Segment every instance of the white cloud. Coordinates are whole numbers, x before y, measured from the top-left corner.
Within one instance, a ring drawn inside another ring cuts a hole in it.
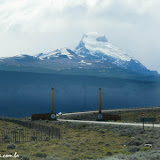
[[[1,44],[0,51],[0,56],[10,56],[22,53],[31,53],[46,52],[58,48],[66,46],[73,48],[77,45],[80,39],[85,32],[96,31],[106,34],[107,38],[116,45],[128,52],[131,56],[135,57],[148,67],[152,69],[156,69],[160,70],[158,59],[160,58],[159,52],[160,50],[159,40],[160,34],[159,30],[160,26],[160,0],[124,0],[126,1],[118,0],[44,0],[36,0],[32,1],[28,0],[0,0],[0,40]]]

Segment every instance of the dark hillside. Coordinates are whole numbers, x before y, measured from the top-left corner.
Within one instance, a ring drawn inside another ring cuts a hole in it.
[[[160,105],[160,83],[156,82],[142,81],[127,80],[115,78],[108,78],[88,76],[63,75],[49,74],[28,73],[22,72],[0,71],[0,116],[15,116],[19,117],[28,116],[33,113],[50,112],[51,100],[51,87],[55,87],[55,93],[54,102],[56,111],[66,112],[81,111],[94,110],[98,109],[98,88],[101,87],[102,89],[102,109],[120,108],[152,106],[156,106]]]

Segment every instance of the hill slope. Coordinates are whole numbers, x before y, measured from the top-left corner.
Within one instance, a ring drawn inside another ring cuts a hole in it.
[[[139,107],[154,106],[158,106],[160,103],[159,94],[160,96],[160,83],[158,82],[130,80],[124,79],[101,77],[90,76],[66,75],[46,74],[30,73],[22,72],[0,71],[0,98],[1,106],[0,104],[1,115],[12,116],[17,116],[21,117],[25,116],[29,116],[34,113],[50,112],[51,108],[51,87],[55,87],[55,95],[54,100],[55,112],[64,112],[85,111],[92,110],[98,110],[98,90],[100,86],[102,89],[102,109],[119,108]]]

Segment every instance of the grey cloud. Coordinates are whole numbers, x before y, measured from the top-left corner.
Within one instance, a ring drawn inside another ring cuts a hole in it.
[[[129,0],[125,1],[117,0],[68,0],[63,1],[49,0],[44,1],[40,0],[28,1],[14,0],[14,2],[9,0],[2,0],[0,3],[0,53],[0,57],[26,53],[34,54],[40,52],[47,52],[56,49],[56,48],[67,47],[74,49],[85,32],[89,32],[96,31],[106,35],[108,40],[125,51],[130,55],[136,58],[149,68],[152,69],[156,69],[160,72],[160,67],[158,60],[160,57],[159,51],[160,51],[159,39],[160,35],[159,29],[160,27],[159,12],[160,2],[157,0],[133,0],[135,1]]]

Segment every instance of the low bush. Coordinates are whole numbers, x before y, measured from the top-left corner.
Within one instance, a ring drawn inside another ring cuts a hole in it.
[[[7,149],[15,149],[16,147],[16,146],[13,142],[12,144],[8,144],[7,147]]]
[[[154,150],[149,150],[151,151],[143,152],[145,151],[141,152],[137,152],[133,154],[129,155],[119,154],[115,156],[103,158],[104,159],[97,159],[100,160],[160,160],[160,151]]]
[[[129,153],[130,152],[134,153],[140,150],[140,148],[138,147],[133,147],[129,149]]]
[[[139,146],[143,143],[142,142],[135,140],[133,140],[129,142],[128,143],[129,146],[135,145],[133,146]]]
[[[62,160],[62,159],[55,157],[51,156],[47,156],[46,159],[47,160]]]
[[[47,156],[47,154],[42,152],[39,152],[34,155],[34,156],[42,158],[46,158]]]
[[[19,160],[31,160],[28,158],[30,157],[24,156]]]
[[[139,150],[141,151],[147,151],[151,149],[150,147],[144,147]]]

